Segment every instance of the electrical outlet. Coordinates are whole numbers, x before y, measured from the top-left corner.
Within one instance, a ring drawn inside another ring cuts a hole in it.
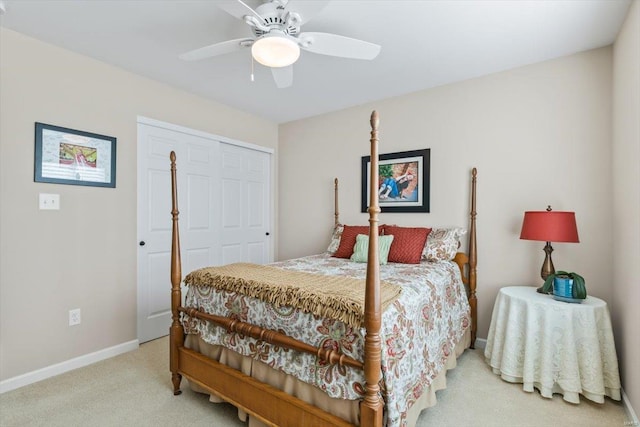
[[[81,310],[79,309],[72,309],[74,310],[69,310],[69,326],[79,325],[81,322]]]

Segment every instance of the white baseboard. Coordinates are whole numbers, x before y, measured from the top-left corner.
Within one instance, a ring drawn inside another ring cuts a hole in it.
[[[485,339],[480,338],[476,338],[475,344],[475,348],[478,349],[485,349],[486,347],[487,340]]]
[[[82,367],[137,349],[139,345],[138,339],[134,340],[78,357],[8,379],[0,381],[0,394],[46,379]]]
[[[624,390],[622,390],[622,399],[626,414],[628,419],[624,426],[630,426],[634,427],[636,426],[640,426],[640,422]]]
[[[0,381],[0,394],[67,372],[76,369],[131,351],[138,349],[139,345],[138,339],[127,342],[72,359],[5,380]],[[624,390],[621,391],[623,405],[628,418],[628,425],[633,426],[640,426],[640,422]],[[475,345],[476,349],[484,349],[486,346],[486,339],[477,338]]]

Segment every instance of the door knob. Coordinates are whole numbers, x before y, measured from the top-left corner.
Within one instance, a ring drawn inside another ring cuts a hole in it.
[[[140,246],[144,246],[146,244],[145,241],[140,241],[139,244]]]

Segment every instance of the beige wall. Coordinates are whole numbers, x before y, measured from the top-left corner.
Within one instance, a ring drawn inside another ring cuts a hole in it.
[[[469,177],[471,167],[478,167],[478,267],[479,337],[486,337],[495,296],[501,286],[540,284],[539,272],[544,256],[543,243],[518,240],[524,210],[543,210],[549,203],[555,210],[575,210],[581,242],[577,244],[555,243],[553,257],[556,268],[580,272],[586,279],[589,293],[611,302],[612,247],[611,224],[611,48],[603,48],[559,59],[281,125],[279,143],[280,152],[279,189],[280,259],[321,252],[327,247],[333,222],[332,178],[336,175],[341,181],[340,209],[342,222],[349,224],[366,224],[367,215],[360,213],[360,159],[368,153],[369,113],[375,108],[380,114],[380,153],[431,148],[431,214],[381,214],[381,222],[408,225],[445,226],[467,224]]]
[[[611,309],[622,376],[623,387],[636,412],[640,411],[640,344],[638,329],[640,322],[640,311],[637,306],[640,301],[640,103],[640,2],[636,0],[632,5],[625,23],[614,46],[613,53],[613,206],[614,263],[613,280],[609,283],[613,294]]]
[[[5,379],[136,339],[136,117],[140,115],[272,148],[277,148],[278,130],[276,124],[203,99],[105,64],[35,40],[1,28],[0,39],[0,315],[0,379]],[[113,136],[117,137],[117,185],[115,189],[33,183],[34,125],[36,121]],[[38,211],[39,192],[59,193],[61,197],[61,211]],[[68,327],[68,310],[79,307],[82,311],[82,325]]]
[[[586,278],[589,292],[610,302],[625,389],[635,408],[640,407],[640,376],[636,362],[640,356],[634,325],[639,324],[638,311],[631,303],[639,300],[640,173],[639,110],[639,8],[636,0],[614,49],[606,48],[294,122],[278,126],[269,122],[0,28],[0,380],[136,339],[136,115],[140,115],[279,149],[279,259],[315,253],[325,249],[333,223],[333,176],[341,178],[340,210],[343,223],[364,224],[367,216],[360,213],[360,156],[368,154],[369,114],[375,108],[381,113],[381,153],[431,147],[431,214],[382,214],[382,222],[412,225],[450,226],[467,224],[468,171],[475,165],[479,170],[478,205],[480,338],[486,336],[494,297],[500,287],[513,284],[538,284],[543,244],[518,240],[523,211],[547,206],[576,211],[581,244],[554,244],[555,267],[581,272]],[[35,120],[118,137],[117,189],[108,189],[33,183],[33,124]],[[60,212],[39,212],[36,200],[40,192],[61,193]],[[77,307],[83,308],[82,326],[67,327],[67,310]]]

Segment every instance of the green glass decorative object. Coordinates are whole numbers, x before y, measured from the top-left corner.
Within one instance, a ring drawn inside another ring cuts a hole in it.
[[[553,293],[554,280],[555,278],[564,279],[569,279],[573,280],[572,293],[572,298],[577,299],[584,299],[587,297],[587,293],[584,278],[580,275],[574,272],[559,271],[549,275],[546,279],[542,289],[544,293]]]

